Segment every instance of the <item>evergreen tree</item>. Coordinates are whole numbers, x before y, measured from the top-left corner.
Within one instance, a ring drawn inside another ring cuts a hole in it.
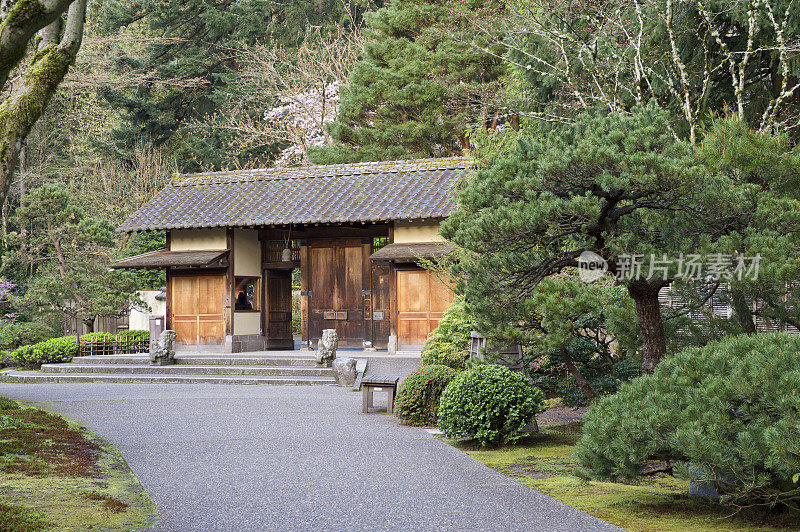
[[[238,97],[241,81],[236,78],[237,50],[256,43],[268,41],[284,46],[296,46],[305,36],[305,29],[309,24],[322,27],[337,23],[345,25],[360,24],[362,13],[373,6],[371,0],[362,0],[345,4],[334,2],[304,2],[293,0],[287,3],[258,0],[235,2],[228,0],[139,0],[132,2],[111,2],[103,6],[102,29],[109,32],[130,24],[140,24],[149,41],[145,55],[126,54],[117,66],[121,69],[155,73],[154,79],[131,89],[104,88],[101,93],[109,105],[122,111],[122,123],[112,131],[113,144],[107,147],[128,161],[134,146],[142,139],[149,139],[156,147],[170,141],[184,166],[181,170],[229,165],[239,154],[229,154],[227,134],[196,139],[181,128],[184,123],[211,116],[227,102]],[[275,147],[261,146],[263,161]],[[265,109],[252,109],[253,116],[261,116]]]
[[[102,316],[118,316],[128,311],[132,303],[141,303],[131,296],[136,287],[130,274],[108,269],[114,257],[113,246],[117,240],[113,228],[108,222],[84,215],[83,210],[72,204],[64,185],[54,183],[37,188],[25,196],[15,214],[22,229],[18,234],[10,235],[11,250],[3,259],[4,266],[18,264],[28,270],[29,277],[24,299],[27,304],[35,306],[43,313],[55,313],[79,319],[92,331],[95,318]]]
[[[542,138],[521,138],[518,149],[507,158],[500,158],[480,173],[459,194],[459,209],[442,225],[442,234],[465,250],[455,272],[469,280],[460,287],[465,293],[469,312],[491,328],[529,321],[533,292],[543,279],[578,265],[579,256],[590,249],[607,259],[610,272],[623,274],[624,256],[676,256],[702,251],[752,205],[735,182],[707,172],[697,162],[690,145],[675,141],[669,131],[666,114],[652,107],[635,110],[633,114],[584,115],[573,125],[556,128]],[[642,370],[650,373],[667,350],[658,295],[674,275],[674,270],[662,278],[651,276],[644,266],[641,275],[630,275],[620,278],[635,304],[640,336],[643,342]]]
[[[458,154],[469,146],[466,135],[469,124],[482,119],[486,123],[497,122],[494,97],[505,68],[497,57],[462,42],[457,35],[446,29],[455,4],[449,5],[447,0],[425,2],[418,0],[400,0],[365,16],[368,40],[364,59],[356,65],[347,85],[341,89],[339,117],[328,127],[335,143],[308,151],[311,159],[319,163],[435,157]],[[496,6],[491,0],[470,0],[469,7],[479,11]]]

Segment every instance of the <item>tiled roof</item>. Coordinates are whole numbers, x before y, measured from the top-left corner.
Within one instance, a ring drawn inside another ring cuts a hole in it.
[[[472,165],[467,158],[450,158],[265,169],[221,172],[175,176],[174,181],[124,222],[117,230],[123,232],[180,228],[229,227],[323,223],[371,222],[446,217],[455,209],[454,194],[456,183],[471,173]]]
[[[198,267],[227,266],[228,250],[191,251],[173,251],[161,250],[119,260],[112,264],[111,268],[118,269],[159,269],[171,266]]]
[[[443,256],[453,251],[453,247],[449,244],[444,242],[426,242],[424,243],[394,243],[386,245],[371,255],[369,259],[376,260],[395,260],[400,261],[407,260],[414,261],[418,259],[431,259]]]

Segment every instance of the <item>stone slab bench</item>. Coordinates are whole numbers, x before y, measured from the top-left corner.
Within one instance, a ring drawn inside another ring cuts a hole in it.
[[[366,375],[361,379],[361,384],[363,389],[362,402],[362,413],[369,413],[374,407],[374,391],[388,391],[387,413],[393,413],[393,405],[398,381],[399,377],[395,376],[379,375]]]

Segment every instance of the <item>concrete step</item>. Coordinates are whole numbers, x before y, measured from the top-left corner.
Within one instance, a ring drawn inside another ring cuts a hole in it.
[[[183,355],[177,354],[175,358],[176,365],[187,365],[200,366],[204,365],[225,366],[279,366],[283,367],[292,366],[316,366],[315,360],[310,357],[281,357],[259,356],[238,356],[233,354],[195,355]],[[74,364],[121,364],[125,365],[138,364],[149,364],[149,358],[147,354],[137,354],[133,355],[97,355],[72,358]]]
[[[58,363],[60,364],[45,364],[41,366],[41,373],[80,374],[92,373],[109,374],[140,374],[153,375],[157,374],[206,375],[216,375],[220,376],[235,375],[262,376],[311,377],[332,377],[333,373],[331,368],[319,368],[307,366],[273,366],[265,365],[255,366],[233,365],[195,365],[181,364],[162,366],[153,366],[146,364],[120,364]]]
[[[334,384],[333,378],[323,377],[239,376],[159,375],[135,374],[102,374],[96,373],[76,374],[45,373],[34,371],[15,371],[0,375],[0,379],[5,382],[30,383],[120,383],[173,384],[200,384],[249,385],[327,385]]]

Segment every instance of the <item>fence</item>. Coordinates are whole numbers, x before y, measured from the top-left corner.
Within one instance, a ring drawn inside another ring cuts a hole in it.
[[[102,355],[127,354],[145,353],[149,352],[149,336],[145,335],[141,335],[136,337],[122,337],[124,338],[111,337],[92,339],[87,339],[81,338],[78,346],[79,356]]]
[[[93,332],[102,332],[114,334],[129,328],[129,317],[127,314],[120,317],[99,317],[94,320]],[[87,326],[77,319],[69,317],[65,317],[64,322],[64,336],[77,335],[82,335],[90,332]]]

